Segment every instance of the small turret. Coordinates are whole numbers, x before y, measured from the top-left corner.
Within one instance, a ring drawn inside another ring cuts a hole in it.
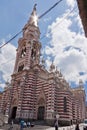
[[[57,68],[57,67],[56,65],[55,76],[58,77],[59,77],[59,73],[60,74]]]
[[[45,68],[45,60],[46,59],[42,58],[41,63],[43,68]]]
[[[53,60],[52,63],[50,66],[50,71],[53,72],[54,72],[55,69],[55,65],[53,64]]]
[[[83,82],[80,78],[79,83],[79,87],[83,87],[84,85],[83,86]]]

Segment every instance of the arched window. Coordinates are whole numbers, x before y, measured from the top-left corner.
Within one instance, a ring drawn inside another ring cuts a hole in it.
[[[67,99],[68,98],[64,97],[64,112],[67,112]]]
[[[18,72],[22,71],[24,67],[24,65],[20,65],[18,69]]]
[[[22,49],[21,53],[21,57],[24,57],[26,54],[26,47]]]
[[[31,52],[31,56],[34,60],[36,56],[36,49],[34,47]]]
[[[36,48],[37,50],[36,45],[34,42],[36,41],[33,41],[33,45],[31,53],[31,56],[34,60],[36,57],[36,50],[37,52]]]

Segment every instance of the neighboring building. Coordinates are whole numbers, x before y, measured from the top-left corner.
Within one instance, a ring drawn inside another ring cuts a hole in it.
[[[0,92],[0,105],[2,100],[2,94],[4,93]]]
[[[62,125],[67,124],[71,124],[71,122],[76,122],[76,120],[82,121],[85,117],[85,92],[82,85],[80,90],[72,89],[63,77],[61,73],[55,67],[53,63],[51,64],[50,69],[48,72],[45,67],[45,62],[44,60],[40,61],[41,48],[41,44],[39,40],[40,38],[40,32],[37,21],[36,16],[36,7],[34,6],[33,12],[32,12],[29,20],[23,29],[23,37],[19,39],[18,44],[16,59],[14,70],[12,77],[10,87],[8,83],[7,83],[4,91],[2,96],[2,100],[0,108],[0,112],[2,112],[7,115],[8,113],[9,117],[9,118],[17,120],[23,119],[28,120],[45,120],[48,124],[52,124],[53,123],[56,116],[59,115],[59,121]],[[78,114],[79,111],[79,116]]]
[[[86,38],[87,36],[87,0],[77,0],[78,8],[79,8],[79,12],[82,22],[85,34]],[[86,119],[87,117],[87,103],[86,105]]]
[[[83,83],[80,79],[79,84],[80,85],[76,88],[72,89],[73,93],[73,104],[74,102],[73,109],[73,120],[76,121],[74,120],[78,121],[78,120],[82,122],[83,121],[85,116],[86,116],[86,107],[84,107],[85,105],[85,99],[86,97],[83,85]]]
[[[2,98],[2,92],[0,92],[0,101]]]
[[[87,118],[87,101],[86,103],[86,120]]]
[[[87,0],[77,0],[79,10],[79,14],[80,14],[83,26],[84,28],[86,38],[87,36]]]

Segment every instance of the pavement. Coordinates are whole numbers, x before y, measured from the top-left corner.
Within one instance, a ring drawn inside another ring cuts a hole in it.
[[[55,127],[46,126],[38,125],[33,126],[35,127],[31,127],[27,128],[29,127],[23,128],[23,130],[55,130]],[[2,127],[0,127],[0,130],[20,130],[20,126],[16,124],[15,125],[14,123],[13,128],[10,129],[11,126],[10,125],[6,125]],[[75,130],[75,125],[72,126],[60,127],[59,126],[58,130]],[[80,124],[80,130],[83,130],[83,126],[84,125]]]
[[[52,128],[54,127],[46,126],[36,125],[33,127],[27,127],[22,129],[24,130],[56,130]],[[0,130],[20,130],[20,125],[15,125],[14,123],[13,128],[10,129],[11,126],[10,125],[6,125],[2,127],[1,128]],[[50,129],[50,128],[51,128],[52,129]]]

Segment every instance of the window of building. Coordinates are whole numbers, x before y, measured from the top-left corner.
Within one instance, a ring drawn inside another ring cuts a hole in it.
[[[26,47],[22,49],[21,53],[21,57],[24,57],[26,54]]]
[[[34,49],[36,48],[32,49],[31,53],[31,57],[34,59],[35,59],[36,53],[36,49]]]
[[[67,99],[68,98],[64,97],[64,112],[67,112]]]
[[[18,72],[22,71],[24,67],[24,65],[20,65],[18,69]]]
[[[36,57],[36,44],[34,42],[36,41],[33,41],[34,45],[33,43],[33,47],[31,51],[31,56],[34,60]]]

